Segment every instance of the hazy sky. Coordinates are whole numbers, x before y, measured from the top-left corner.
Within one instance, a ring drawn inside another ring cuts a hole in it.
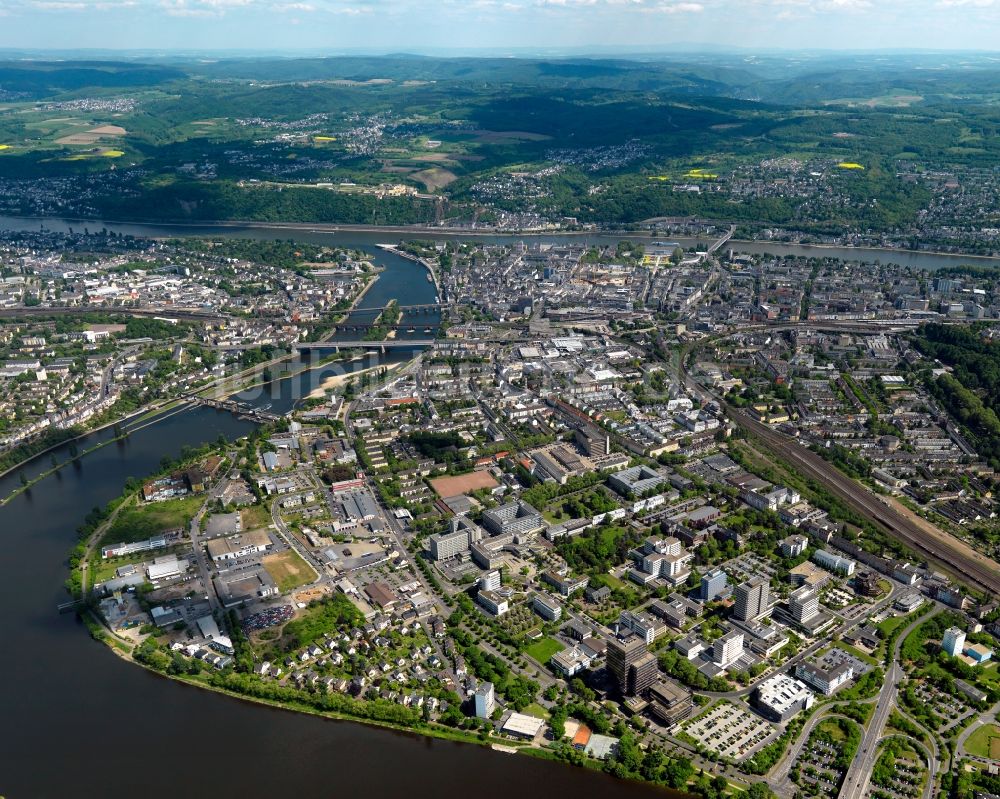
[[[601,47],[632,46],[669,50],[672,45],[700,43],[751,48],[868,48],[1000,49],[1000,0],[0,0],[0,47],[33,48],[295,49],[428,51],[437,48]]]

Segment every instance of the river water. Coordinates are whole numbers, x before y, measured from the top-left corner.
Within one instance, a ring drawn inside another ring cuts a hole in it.
[[[312,717],[255,705],[173,682],[119,659],[105,645],[94,642],[74,616],[56,614],[56,605],[65,600],[66,554],[75,542],[75,530],[87,511],[118,496],[127,478],[152,473],[164,455],[176,455],[182,446],[246,434],[251,425],[223,412],[202,408],[174,415],[84,457],[42,481],[0,509],[0,628],[3,644],[0,673],[0,793],[9,799],[64,799],[68,797],[281,797],[450,797],[473,791],[487,799],[527,795],[541,786],[557,795],[591,791],[614,799],[654,794],[653,790],[567,766],[497,753],[478,747]],[[0,495],[5,496],[20,485],[16,471],[0,479]],[[32,477],[50,467],[48,454],[24,469]],[[80,451],[112,435],[107,431],[79,444]],[[69,458],[65,447],[53,453],[60,462]]]
[[[707,239],[672,238],[660,233],[655,236],[637,233],[616,235],[593,233],[571,234],[502,234],[438,231],[405,232],[398,229],[382,232],[351,229],[327,229],[303,227],[220,225],[176,225],[108,222],[0,216],[0,229],[36,231],[43,227],[51,231],[96,231],[104,229],[122,234],[155,238],[190,236],[234,237],[269,239],[293,239],[305,242],[371,250],[376,244],[397,242],[404,239],[479,241],[488,243],[535,242],[551,243],[608,244],[624,239],[675,241],[685,248],[708,245]],[[765,241],[734,241],[724,247],[742,253],[823,257],[897,264],[901,266],[930,270],[971,263],[1000,267],[1000,258],[982,257],[903,250],[807,245]]]
[[[76,540],[75,530],[91,507],[103,505],[119,494],[127,478],[153,472],[164,455],[176,455],[182,446],[246,434],[251,426],[227,414],[201,407],[173,415],[76,461],[0,508],[0,627],[4,656],[0,658],[0,792],[7,799],[82,797],[303,797],[364,796],[438,799],[473,792],[484,799],[501,799],[545,793],[560,796],[582,793],[615,799],[665,793],[567,766],[493,752],[482,748],[266,708],[172,682],[127,663],[93,641],[72,615],[57,615],[55,606],[65,599],[66,555]],[[350,318],[367,320],[392,298],[404,305],[434,303],[436,291],[419,265],[374,248],[375,244],[400,239],[400,233],[313,232],[281,228],[183,227],[44,221],[48,230],[107,229],[139,236],[201,235],[287,238],[369,250],[384,271]],[[245,395],[251,403],[283,413],[332,374],[407,359],[405,349],[347,364],[333,364],[274,381]],[[960,256],[812,247],[756,242],[733,244],[738,251],[876,260],[930,270],[971,260]],[[482,236],[483,241],[610,242],[612,237]],[[0,229],[39,230],[39,220],[0,218]],[[22,469],[31,478],[50,467],[48,454]],[[0,478],[0,497],[19,486],[18,471]],[[430,315],[414,322],[416,338],[437,318]],[[81,450],[112,435],[108,430],[78,444]],[[289,370],[311,365],[307,359],[294,359]],[[64,447],[53,454],[61,462],[69,457]],[[443,238],[447,235],[420,233],[419,238]]]
[[[123,661],[89,635],[73,615],[58,615],[55,606],[65,600],[66,556],[76,540],[75,530],[89,510],[117,497],[127,479],[155,472],[162,457],[177,455],[182,446],[247,434],[251,425],[226,413],[199,407],[165,417],[62,468],[0,508],[0,641],[0,794],[9,799],[123,798],[172,799],[179,796],[254,799],[261,797],[397,797],[437,799],[474,793],[483,799],[507,799],[544,793],[556,796],[587,795],[618,799],[671,795],[664,791],[568,766],[494,752],[481,747],[330,720],[264,707],[177,683]],[[424,303],[429,286],[420,265],[379,254],[387,268],[363,305],[370,308],[391,297]],[[274,383],[267,391],[286,407],[320,379],[313,373]],[[45,455],[20,470],[31,478],[50,468],[50,455]],[[20,486],[19,470],[0,478],[0,497]],[[106,430],[78,443],[80,452],[113,435]],[[65,446],[52,454],[61,463],[70,457]]]
[[[416,348],[387,348],[386,353],[370,350],[359,360],[318,365],[319,361],[330,352],[309,351],[293,357],[282,363],[281,370],[287,373],[300,373],[295,377],[282,379],[276,374],[276,379],[238,394],[236,398],[260,408],[266,407],[276,413],[285,413],[317,388],[329,377],[375,367],[388,366],[409,360]],[[375,247],[372,242],[347,244],[326,233],[323,242],[345,247],[367,249],[374,263],[382,269],[375,283],[367,291],[345,321],[344,326],[370,323],[390,301],[395,300],[402,306],[434,304],[437,300],[436,290],[425,268],[413,261]],[[441,313],[421,311],[401,318],[400,323],[411,326],[396,332],[396,339],[434,338]],[[334,336],[333,341],[359,338],[364,333],[347,330]]]

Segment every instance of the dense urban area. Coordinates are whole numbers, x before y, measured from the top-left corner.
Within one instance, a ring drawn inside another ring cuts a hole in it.
[[[727,244],[733,230],[705,229],[719,239],[699,252],[666,241],[605,244],[404,240],[383,248],[434,285],[434,314],[399,297],[361,317],[356,310],[384,269],[361,250],[239,238],[142,239],[103,231],[6,233],[3,240],[4,457],[9,464],[103,424],[126,439],[137,426],[202,403],[258,421],[251,436],[187,452],[88,517],[72,559],[71,602],[117,653],[178,678],[266,701],[579,763],[711,797],[739,788],[761,794],[929,797],[942,790],[967,796],[992,786],[999,674],[991,657],[999,625],[995,488],[1000,428],[995,416],[994,272],[960,266],[935,272],[831,258],[740,254]],[[246,390],[295,377],[296,352],[304,368],[331,372],[284,413]]]
[[[87,454],[201,405],[252,423],[250,434],[189,447],[87,514],[71,557],[65,604],[118,656],[173,679],[267,704],[582,766],[712,799],[996,799],[1000,794],[1000,503],[1000,279],[996,114],[967,100],[993,91],[988,63],[911,60],[901,55],[874,97],[866,86],[872,64],[861,58],[804,86],[803,75],[828,63],[720,62],[710,80],[702,64],[496,60],[335,59],[274,64],[274,81],[250,81],[244,62],[108,64],[96,90],[88,64],[0,63],[0,213],[23,218],[0,223],[0,471],[41,462],[0,504],[39,493]],[[130,228],[119,222],[240,222],[241,226]]]

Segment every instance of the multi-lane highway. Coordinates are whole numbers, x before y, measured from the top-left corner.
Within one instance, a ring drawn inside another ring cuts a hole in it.
[[[873,716],[866,729],[855,755],[842,784],[839,799],[863,799],[870,781],[872,772],[880,751],[879,742],[886,724],[895,705],[897,687],[903,676],[903,669],[894,661],[886,675],[885,682],[877,702]]]

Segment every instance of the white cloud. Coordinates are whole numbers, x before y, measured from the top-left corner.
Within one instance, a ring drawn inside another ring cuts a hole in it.
[[[160,5],[167,15],[178,17],[201,17],[218,16],[220,12],[214,9],[208,8],[190,3],[186,0],[160,0]]]
[[[675,3],[667,3],[654,6],[650,10],[662,13],[673,14],[702,13],[705,9],[703,4],[695,2],[679,2]]]
[[[26,5],[32,9],[44,11],[113,11],[138,6],[137,0],[29,0]],[[4,8],[0,6],[0,14],[5,13]]]

